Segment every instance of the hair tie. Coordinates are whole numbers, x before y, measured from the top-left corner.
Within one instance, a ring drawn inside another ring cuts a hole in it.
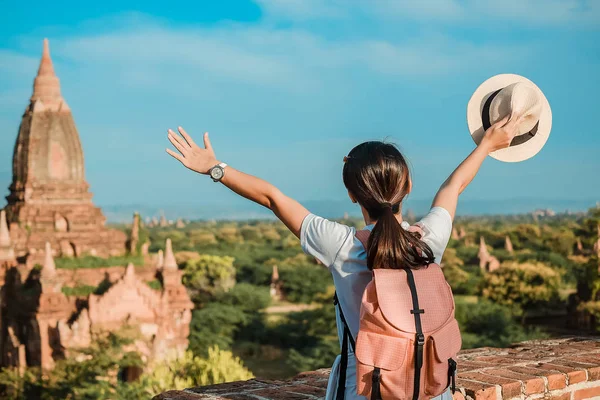
[[[349,156],[344,156],[343,161],[345,164],[351,157]]]
[[[389,202],[383,202],[379,205],[383,208],[389,208],[391,209],[393,207],[391,203]]]

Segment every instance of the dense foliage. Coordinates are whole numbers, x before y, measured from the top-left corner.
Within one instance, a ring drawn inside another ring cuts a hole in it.
[[[150,240],[152,252],[163,248],[166,238],[171,238],[183,279],[194,304],[188,351],[185,355],[146,368],[145,372],[136,382],[124,383],[118,377],[125,366],[142,366],[140,355],[124,351],[128,342],[116,335],[100,336],[91,347],[58,362],[51,374],[43,374],[33,367],[24,371],[5,369],[0,372],[0,397],[10,399],[40,398],[91,399],[131,399],[146,398],[159,391],[231,380],[246,379],[253,374],[266,378],[284,378],[301,371],[330,366],[339,351],[332,298],[333,284],[329,271],[315,260],[303,254],[298,241],[281,223],[273,221],[215,222],[191,222],[183,228],[142,227],[144,239]],[[456,229],[442,259],[443,272],[455,295],[456,313],[461,329],[464,348],[484,346],[505,346],[518,341],[561,334],[570,329],[575,333],[582,331],[580,326],[567,324],[575,320],[600,321],[600,278],[598,272],[599,261],[594,246],[600,221],[600,209],[593,209],[584,214],[537,217],[532,215],[460,218],[455,221]],[[56,260],[59,268],[73,268],[83,262],[88,267],[142,262],[138,255],[106,260],[94,258]],[[478,257],[480,237],[485,239],[489,253],[499,260],[499,268],[491,272],[480,269]],[[107,286],[103,283],[97,287],[82,285],[62,288],[66,295],[83,298],[92,293],[101,294]],[[268,291],[275,265],[279,273],[278,286],[284,299],[273,300]],[[162,290],[161,281],[155,280],[147,283],[155,290]],[[347,224],[361,228],[360,220],[343,220]],[[504,246],[509,240],[513,249]]]
[[[232,353],[215,347],[208,348],[207,357],[198,357],[187,351],[183,356],[173,356],[149,366],[145,364],[138,353],[126,350],[134,341],[130,330],[124,328],[123,332],[98,335],[89,347],[72,351],[70,357],[58,361],[50,374],[43,373],[39,368],[27,368],[21,373],[17,368],[6,368],[0,371],[0,398],[10,400],[30,400],[34,399],[47,400],[61,399],[70,400],[146,400],[155,394],[169,389],[211,384],[233,380],[248,379],[253,376]],[[144,368],[147,372],[134,382],[124,382],[121,376],[129,368]]]

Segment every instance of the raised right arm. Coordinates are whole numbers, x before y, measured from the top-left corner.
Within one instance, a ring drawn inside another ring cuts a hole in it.
[[[293,234],[299,237],[303,220],[310,213],[299,202],[285,195],[276,187],[269,182],[227,166],[221,183],[237,194],[269,209],[284,223]],[[185,166],[194,171],[205,175],[209,173],[209,169],[219,163],[216,157],[207,132],[203,136],[204,148],[198,146],[182,127],[178,127],[179,135],[172,130],[168,130],[168,138],[178,152],[168,149],[166,151]]]
[[[445,208],[454,220],[458,199],[459,196],[474,178],[488,154],[497,150],[508,147],[516,134],[520,119],[506,117],[496,123],[487,130],[483,138],[479,144],[471,153],[454,171],[441,186],[434,199],[432,207],[439,206]]]

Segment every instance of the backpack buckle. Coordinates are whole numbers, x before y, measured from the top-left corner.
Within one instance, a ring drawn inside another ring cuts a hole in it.
[[[419,346],[423,346],[425,343],[425,338],[423,334],[421,333],[419,333],[416,335],[417,343]]]

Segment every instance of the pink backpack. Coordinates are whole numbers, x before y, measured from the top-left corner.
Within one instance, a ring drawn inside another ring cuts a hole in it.
[[[339,306],[339,313],[344,326],[339,382],[336,400],[342,400],[344,396],[349,341],[355,351],[357,370],[357,393],[372,400],[427,399],[440,395],[451,385],[454,394],[456,369],[455,358],[462,345],[459,327],[454,315],[455,306],[452,293],[439,265],[432,264],[420,269],[377,269],[373,271],[373,278],[363,293],[360,315],[360,327],[355,344],[336,297],[334,302]],[[370,231],[356,231],[356,236],[366,249]]]

